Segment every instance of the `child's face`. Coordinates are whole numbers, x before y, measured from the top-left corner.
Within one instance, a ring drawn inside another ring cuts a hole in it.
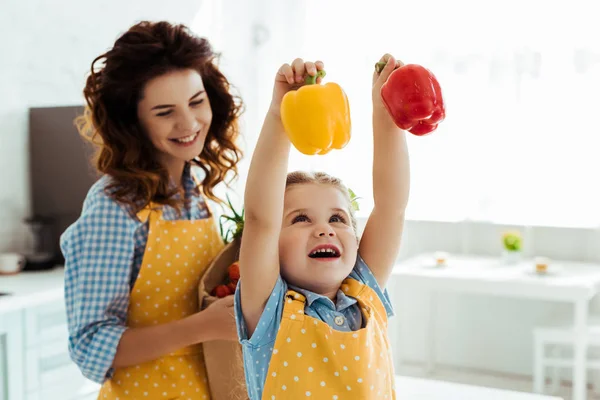
[[[179,165],[198,156],[202,151],[206,137],[212,121],[212,110],[200,75],[194,70],[189,69],[170,72],[150,80],[146,85],[143,91],[143,97],[138,105],[138,117],[153,146],[159,151],[161,163],[168,168],[174,164]]]
[[[292,185],[287,189],[285,194],[283,222],[279,243],[280,266],[283,277],[291,284],[318,293],[337,293],[340,284],[351,272],[356,260],[358,244],[355,232],[351,224],[348,201],[339,189],[332,185],[308,183]]]

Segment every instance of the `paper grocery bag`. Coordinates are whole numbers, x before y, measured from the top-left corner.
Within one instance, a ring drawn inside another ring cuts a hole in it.
[[[243,365],[243,360],[241,344],[236,341],[212,341],[203,343],[203,351],[212,400],[245,400],[249,399],[246,388]],[[210,295],[211,291],[218,285],[226,282],[228,276],[227,269],[231,264],[239,259],[240,239],[236,239],[227,245],[215,258],[208,267],[199,284],[199,304],[202,311],[206,308],[219,298]]]

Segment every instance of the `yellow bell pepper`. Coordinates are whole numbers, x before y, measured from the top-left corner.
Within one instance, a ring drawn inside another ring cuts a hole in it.
[[[318,71],[317,76],[308,76],[304,85],[297,90],[288,92],[283,97],[280,110],[282,122],[291,142],[297,150],[306,155],[325,154],[334,149],[341,149],[349,142],[351,133],[351,123],[348,99],[342,88],[337,83],[328,83],[324,85],[316,84],[316,78],[325,76],[325,71]]]

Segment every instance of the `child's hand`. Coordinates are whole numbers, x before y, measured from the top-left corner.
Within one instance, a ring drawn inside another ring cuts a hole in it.
[[[303,86],[307,75],[313,76],[317,75],[317,71],[320,71],[324,69],[324,65],[322,61],[310,62],[305,62],[301,59],[297,58],[291,64],[283,64],[279,69],[276,76],[273,92],[272,100],[269,113],[270,112],[280,118],[280,108],[281,102],[284,96],[288,91],[295,90]],[[321,77],[317,77],[317,84],[321,82]]]
[[[401,61],[397,60],[391,55],[386,53],[380,60],[380,62],[386,62],[386,65],[379,74],[376,70],[373,74],[372,100],[373,102],[373,113],[376,114],[384,111],[387,114],[380,92],[383,85],[387,80],[392,72],[396,69],[404,65]]]

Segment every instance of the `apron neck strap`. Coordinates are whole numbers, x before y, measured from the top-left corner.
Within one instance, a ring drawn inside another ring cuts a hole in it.
[[[136,214],[137,218],[143,223],[147,222],[150,217],[151,214],[155,214],[156,218],[161,218],[162,216],[162,206],[153,202],[151,202]]]

